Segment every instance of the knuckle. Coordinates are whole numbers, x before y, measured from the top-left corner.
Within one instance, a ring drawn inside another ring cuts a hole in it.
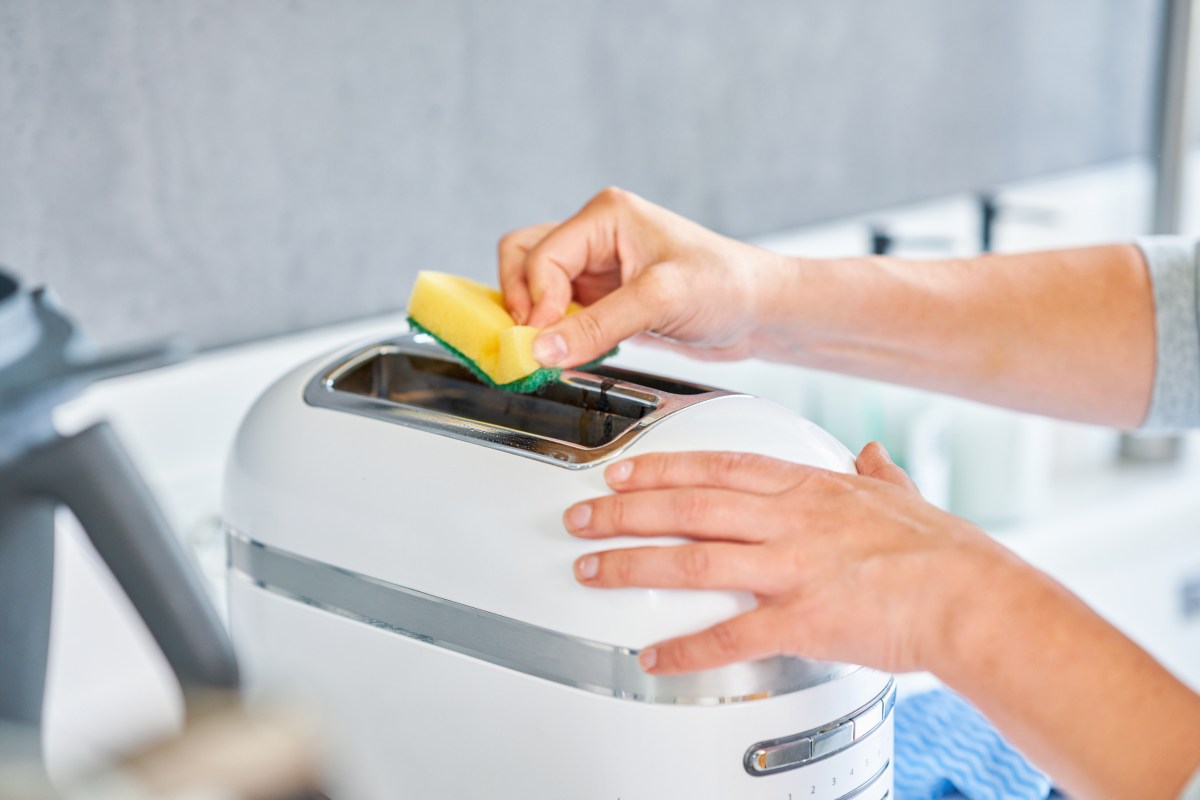
[[[685,579],[691,582],[695,582],[704,579],[710,571],[710,561],[708,552],[703,547],[695,546],[685,546],[677,548],[676,558],[680,572]]]
[[[710,461],[710,477],[718,479],[741,473],[751,465],[751,455],[740,452],[722,452],[716,454]]]
[[[814,558],[803,549],[797,548],[786,553],[780,561],[790,566],[787,578],[781,581],[773,588],[777,591],[781,591],[811,584],[813,580]]]
[[[631,585],[634,577],[634,559],[630,553],[613,553],[608,555],[608,570],[610,577],[610,581],[624,586]]]
[[[734,657],[738,654],[741,642],[741,638],[737,631],[731,626],[726,624],[720,624],[711,629],[711,640],[715,651],[722,658]]]
[[[529,279],[533,282],[545,282],[545,273],[553,268],[553,263],[547,255],[545,244],[540,243],[525,250],[524,253],[526,270],[529,274]]]
[[[619,187],[610,185],[598,192],[593,199],[593,202],[603,206],[612,207],[623,205],[628,202],[628,193]]]
[[[676,517],[685,527],[693,527],[705,520],[709,512],[710,505],[707,493],[692,490],[680,492],[676,497]]]
[[[595,516],[593,525],[598,528],[616,532],[620,532],[624,530],[627,518],[626,506],[621,495],[597,499],[593,506],[593,512]]]
[[[531,229],[525,228],[511,231],[500,237],[497,244],[497,251],[501,259],[511,259],[518,260],[528,255],[532,246],[536,243],[537,239],[531,236]]]
[[[504,254],[512,248],[518,241],[518,231],[510,231],[499,238],[497,246],[498,253]]]
[[[646,482],[652,485],[656,485],[660,483],[668,476],[670,463],[667,457],[659,454],[651,454],[639,458],[636,462],[636,469],[634,474],[639,476]]]
[[[575,322],[577,330],[584,341],[590,345],[596,346],[603,344],[604,334],[602,326],[592,313],[582,311],[569,317]]]

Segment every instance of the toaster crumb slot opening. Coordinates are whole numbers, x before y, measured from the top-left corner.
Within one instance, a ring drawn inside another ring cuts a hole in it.
[[[603,447],[617,439],[662,404],[655,395],[619,384],[616,374],[606,375],[596,369],[597,380],[563,380],[547,384],[531,394],[514,394],[486,386],[459,362],[383,349],[331,379],[331,389],[374,399],[382,403],[413,408],[502,427],[587,448]]]

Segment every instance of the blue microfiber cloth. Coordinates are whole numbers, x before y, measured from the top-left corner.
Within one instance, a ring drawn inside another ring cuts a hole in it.
[[[982,714],[958,695],[943,687],[901,699],[895,707],[895,728],[894,789],[897,800],[931,800],[948,797],[964,797],[970,800],[1045,800],[1052,791],[1051,781],[1003,738]]]

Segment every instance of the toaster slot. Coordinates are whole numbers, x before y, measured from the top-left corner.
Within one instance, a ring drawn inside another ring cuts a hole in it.
[[[508,393],[486,385],[428,336],[409,334],[349,351],[316,374],[305,387],[304,398],[309,405],[360,415],[381,421],[411,427],[575,469],[591,467],[619,454],[625,447],[656,422],[691,405],[731,395],[721,390],[608,366],[586,370],[565,370],[560,377],[529,394]]]
[[[615,379],[578,379],[553,382],[530,394],[514,394],[486,386],[461,364],[431,357],[397,352],[382,352],[333,379],[333,390],[368,396],[382,401],[511,429],[536,436],[570,443],[584,448],[596,448],[609,444],[658,407],[658,398],[651,394],[618,388]]]

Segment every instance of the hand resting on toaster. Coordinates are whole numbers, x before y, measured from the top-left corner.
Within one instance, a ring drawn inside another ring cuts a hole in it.
[[[786,654],[863,664],[894,672],[931,669],[958,655],[944,651],[972,643],[970,633],[991,600],[978,592],[979,580],[1010,586],[1036,581],[1039,574],[970,523],[929,505],[880,444],[872,443],[857,458],[858,475],[848,475],[751,454],[720,452],[649,454],[613,463],[604,474],[613,494],[578,503],[565,511],[564,526],[579,538],[687,536],[693,543],[670,547],[652,546],[596,552],[575,561],[576,578],[587,586],[740,590],[754,594],[758,608],[701,632],[657,644],[640,653],[644,669],[658,675],[714,668],[733,662]]]

